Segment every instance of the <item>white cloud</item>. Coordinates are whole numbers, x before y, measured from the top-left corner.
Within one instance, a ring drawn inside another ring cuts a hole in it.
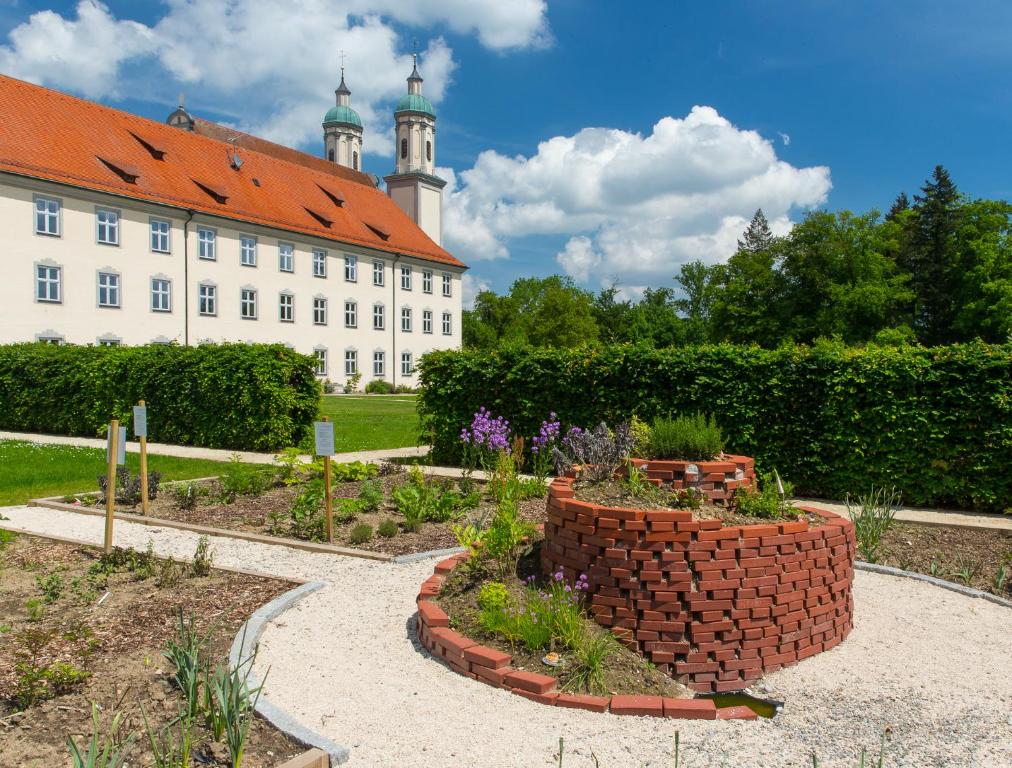
[[[791,138],[789,134],[782,132],[778,132],[784,146],[790,146]]]
[[[481,292],[490,289],[491,285],[487,280],[477,277],[469,273],[465,273],[462,277],[462,301],[464,309],[473,309],[475,297]]]
[[[160,78],[146,71],[145,96],[166,101],[187,88],[200,93],[190,104],[211,105],[219,112],[234,115],[233,125],[292,146],[320,141],[322,116],[334,103],[333,89],[338,85],[342,50],[346,55],[347,82],[353,93],[352,103],[365,123],[364,151],[389,155],[392,151],[391,101],[406,90],[406,77],[411,71],[411,37],[399,35],[397,26],[416,27],[420,33],[436,25],[445,25],[455,32],[475,35],[485,47],[496,51],[545,45],[550,40],[544,0],[429,0],[425,3],[389,0],[167,0],[165,14],[152,26],[116,18],[106,6],[93,0],[81,0],[74,19],[49,10],[34,14],[10,33],[8,45],[0,45],[0,70],[13,76],[82,93],[93,98],[123,96],[124,65],[158,63],[166,74]],[[420,55],[425,95],[437,104],[442,100],[456,65],[446,40],[435,36]]]
[[[570,238],[556,259],[576,280],[627,285],[669,285],[680,264],[697,259],[710,263],[728,257],[756,208],[763,208],[775,231],[787,231],[792,209],[823,204],[831,186],[828,167],[797,168],[777,158],[773,144],[756,132],[737,128],[710,107],[696,106],[685,118],[662,117],[647,136],[606,128],[586,128],[571,136],[557,136],[541,143],[535,155],[508,157],[493,151],[482,152],[472,168],[455,176],[444,219],[444,234],[451,251],[466,261],[507,257],[510,237],[567,234]]]

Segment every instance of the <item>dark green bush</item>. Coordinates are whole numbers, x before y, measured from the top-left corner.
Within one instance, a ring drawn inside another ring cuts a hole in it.
[[[364,523],[359,523],[354,526],[351,531],[349,537],[350,544],[362,544],[372,539],[373,535],[373,529],[371,525]]]
[[[785,346],[774,350],[728,345],[657,349],[626,345],[572,349],[501,348],[493,351],[436,351],[424,356],[419,366],[422,388],[419,401],[423,432],[432,445],[437,463],[459,458],[459,434],[481,405],[507,417],[516,433],[531,437],[546,414],[556,410],[565,428],[626,421],[634,414],[647,421],[670,412],[713,412],[730,452],[753,456],[763,472],[776,468],[795,483],[798,493],[839,499],[875,485],[897,488],[906,503],[998,510],[1012,506],[1012,357],[1012,345],[972,344],[930,348],[912,346],[851,348],[829,343],[810,347]]]
[[[94,437],[104,435],[109,421],[115,416],[129,426],[132,406],[142,399],[147,402],[149,439],[155,442],[246,450],[271,451],[300,443],[310,432],[318,413],[320,386],[314,375],[314,360],[279,345],[212,344],[189,347],[170,345],[122,347],[56,346],[30,343],[0,346],[0,429]]]
[[[373,379],[365,387],[365,393],[370,394],[393,394],[395,390],[394,386],[390,383],[381,379]]]
[[[709,419],[703,414],[698,413],[688,416],[679,416],[675,418],[656,418],[651,427],[649,441],[650,458],[663,459],[683,459],[697,461],[709,461],[722,452],[724,443],[721,431],[711,414]]]
[[[384,538],[391,538],[397,535],[399,530],[396,522],[390,519],[386,519],[379,524],[377,529],[377,533]]]

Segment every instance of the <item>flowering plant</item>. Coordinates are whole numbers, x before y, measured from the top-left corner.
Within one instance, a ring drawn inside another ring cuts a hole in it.
[[[581,612],[583,597],[589,587],[587,574],[581,574],[574,583],[566,581],[563,571],[559,568],[545,587],[537,585],[533,576],[527,579],[520,599],[507,598],[505,604],[489,601],[481,606],[480,622],[485,630],[502,636],[512,643],[519,643],[531,650],[545,649],[557,642],[566,648],[575,649],[582,639],[583,623]]]
[[[554,451],[557,446],[560,434],[560,423],[555,412],[551,412],[546,420],[542,421],[538,434],[532,438],[530,451],[532,456],[531,469],[533,475],[543,484],[554,464]]]
[[[561,446],[553,451],[559,474],[563,474],[579,465],[581,479],[589,483],[597,483],[609,480],[628,457],[633,445],[633,438],[628,424],[619,424],[612,430],[602,421],[594,430],[582,430],[576,427],[571,428],[561,442]]]
[[[495,416],[483,406],[474,414],[470,428],[461,428],[460,439],[463,449],[463,466],[468,476],[479,463],[485,471],[490,471],[498,454],[502,452],[510,453],[510,430],[509,421],[500,416]]]

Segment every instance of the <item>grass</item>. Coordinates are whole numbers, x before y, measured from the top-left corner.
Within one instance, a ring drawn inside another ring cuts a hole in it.
[[[409,394],[385,396],[324,395],[321,400],[321,413],[335,423],[335,450],[339,452],[407,447],[419,445],[419,421],[416,409],[416,396]]]
[[[29,499],[98,490],[97,477],[106,471],[105,450],[67,446],[39,444],[20,441],[0,441],[0,506],[25,503]],[[197,478],[219,474],[224,462],[153,455],[148,455],[149,470],[162,472],[162,481]],[[135,472],[139,469],[139,454],[127,453],[127,466]]]

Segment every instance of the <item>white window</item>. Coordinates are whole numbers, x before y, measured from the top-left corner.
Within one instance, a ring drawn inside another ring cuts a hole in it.
[[[401,313],[401,328],[402,332],[412,332],[412,311],[410,307],[403,307]]]
[[[283,272],[294,272],[294,245],[286,243],[278,243],[279,265],[279,270]]]
[[[281,293],[279,296],[279,318],[280,322],[294,322],[294,295],[289,293]]]
[[[171,226],[169,221],[157,219],[150,219],[150,243],[151,251],[155,252],[166,253],[170,253],[170,230]]]
[[[212,284],[200,284],[198,290],[198,306],[199,314],[206,316],[214,316],[217,314],[216,303],[216,286]]]
[[[385,266],[383,261],[373,261],[373,282],[374,286],[383,286],[385,283]]]
[[[98,272],[98,305],[101,307],[120,307],[120,277],[117,273]]]
[[[422,288],[424,293],[431,294],[433,290],[432,282],[433,274],[430,270],[424,270],[422,273]]]
[[[373,328],[376,330],[383,330],[385,327],[385,309],[383,304],[375,304],[373,307]]]
[[[323,348],[318,348],[313,351],[316,362],[315,372],[317,376],[326,376],[328,369],[328,359],[327,350]]]
[[[373,355],[373,376],[381,378],[385,375],[385,353],[382,351],[375,351]]]
[[[39,343],[53,345],[62,345],[64,342],[64,337],[52,332],[45,332],[36,336],[36,341]]]
[[[345,326],[349,328],[357,328],[357,303],[353,301],[345,301],[344,308],[345,322]]]
[[[327,274],[327,253],[325,250],[317,249],[312,250],[313,268],[313,277],[326,278]]]
[[[209,228],[199,228],[197,232],[198,240],[198,255],[200,259],[209,260],[216,260],[216,230]]]
[[[36,299],[41,302],[51,302],[58,303],[62,301],[62,292],[61,287],[62,267],[53,266],[36,265]]]
[[[443,335],[452,335],[452,315],[448,312],[444,312],[442,315],[442,331]]]
[[[452,297],[452,276],[448,273],[442,273],[442,295],[445,297]]]
[[[256,238],[249,236],[240,236],[240,261],[241,265],[255,267],[257,256],[256,249],[257,243]]]
[[[357,350],[345,350],[345,374],[348,376],[352,376],[358,372]]]
[[[97,209],[96,214],[97,238],[98,243],[104,244],[119,245],[119,213],[113,210]]]
[[[401,266],[401,288],[408,291],[412,290],[412,270],[410,266]]]
[[[357,282],[357,257],[355,256],[346,255],[344,258],[344,272],[345,280],[349,282]]]
[[[167,312],[171,311],[171,284],[168,279],[160,278],[151,278],[151,310],[158,312]]]
[[[433,314],[431,310],[423,310],[423,333],[428,334],[433,334]]]
[[[121,340],[117,338],[107,337],[103,338],[98,338],[98,346],[109,347],[115,347],[121,345]]]
[[[413,361],[413,356],[411,352],[401,352],[401,372],[402,376],[411,376],[414,374]]]
[[[327,298],[315,297],[313,300],[313,321],[314,325],[327,325]]]
[[[50,198],[35,197],[35,233],[54,236],[60,236],[60,216],[61,204],[59,200]]]
[[[241,289],[240,306],[240,315],[242,319],[257,319],[257,293],[255,289]]]

